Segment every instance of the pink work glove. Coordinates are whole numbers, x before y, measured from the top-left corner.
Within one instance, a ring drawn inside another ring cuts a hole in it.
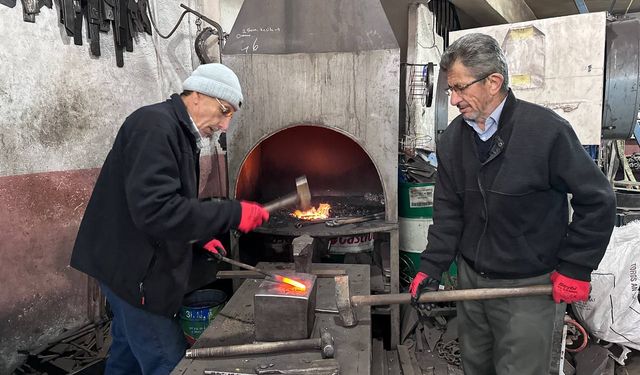
[[[553,284],[552,294],[555,302],[558,303],[564,302],[568,304],[579,301],[585,301],[588,299],[590,291],[590,283],[587,281],[577,280],[563,275],[554,270],[550,277]]]
[[[431,310],[435,304],[429,303],[419,303],[418,300],[423,292],[429,292],[438,291],[439,287],[439,281],[435,279],[430,277],[426,274],[422,272],[418,272],[411,282],[410,286],[409,291],[411,295],[411,303],[414,307],[422,309]]]
[[[269,212],[260,205],[256,203],[244,201],[241,201],[241,219],[238,228],[241,232],[247,233],[258,227],[262,224],[269,219]]]
[[[226,250],[220,241],[216,239],[212,239],[212,240],[208,242],[204,245],[204,249],[208,250],[209,252],[213,253],[214,257],[219,260],[223,257],[226,257],[227,253]]]

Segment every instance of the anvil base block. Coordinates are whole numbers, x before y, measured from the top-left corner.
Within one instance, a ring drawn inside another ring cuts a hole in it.
[[[266,280],[261,283],[254,298],[254,309],[255,337],[256,341],[275,341],[301,339],[309,338],[313,329],[315,318],[316,294],[316,276],[310,274],[278,271],[281,275],[289,277],[305,284],[306,290],[302,291],[286,284],[279,283]]]

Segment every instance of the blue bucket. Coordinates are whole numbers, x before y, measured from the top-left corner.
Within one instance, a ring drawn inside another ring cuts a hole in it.
[[[223,308],[227,298],[226,294],[220,290],[210,289],[197,290],[185,296],[179,315],[181,326],[189,344],[193,344],[219,312]]]

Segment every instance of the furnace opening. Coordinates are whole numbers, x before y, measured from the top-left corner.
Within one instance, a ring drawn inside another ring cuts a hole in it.
[[[358,197],[384,195],[380,177],[371,159],[359,144],[343,133],[323,126],[300,125],[282,129],[260,142],[247,156],[240,169],[235,195],[237,199],[249,200],[264,203],[288,193],[295,188],[295,177],[302,175],[307,176],[313,197]]]

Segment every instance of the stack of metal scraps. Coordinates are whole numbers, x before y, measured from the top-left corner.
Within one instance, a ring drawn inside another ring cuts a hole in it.
[[[412,157],[405,155],[401,155],[399,160],[400,178],[406,182],[415,183],[430,183],[434,182],[435,178],[436,167],[431,162],[428,157],[423,156],[423,154],[418,153],[417,155]]]
[[[426,315],[418,312],[410,306],[403,306],[401,328],[401,345],[398,345],[398,356],[403,373],[411,373],[412,369],[414,374],[453,375],[463,375],[460,357],[460,351],[458,341],[457,321],[454,309],[445,310]]]

